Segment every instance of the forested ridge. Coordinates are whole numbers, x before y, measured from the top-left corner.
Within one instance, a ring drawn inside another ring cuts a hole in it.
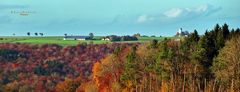
[[[110,44],[103,44],[99,45],[93,44],[85,45],[87,44],[80,44],[76,46],[70,46],[64,47],[57,45],[32,45],[28,44],[10,43],[1,43],[0,46],[0,91],[5,92],[29,92],[33,91],[44,92],[52,92],[56,91],[55,86],[62,81],[69,79],[76,79],[78,78],[82,80],[87,80],[91,74],[93,64],[103,58],[112,53],[116,47],[128,47],[133,44],[116,44],[118,43]]]
[[[119,43],[95,45],[81,45],[64,47],[57,45],[35,45],[12,43],[0,43],[0,91],[5,92],[169,92],[180,92],[178,91],[187,92],[236,92],[240,90],[240,29],[229,29],[228,24],[220,25],[217,24],[212,30],[206,31],[203,35],[199,35],[196,29],[188,37],[178,38],[181,40],[173,39],[166,39],[160,42],[153,40],[148,43]]]

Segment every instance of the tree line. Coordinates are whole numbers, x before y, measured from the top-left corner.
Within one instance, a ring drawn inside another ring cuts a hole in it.
[[[227,24],[221,26],[217,24],[212,31],[206,31],[204,35],[199,35],[196,30],[187,37],[180,40],[180,41],[173,39],[166,39],[160,43],[156,40],[152,40],[150,43],[138,45],[134,45],[130,48],[117,48],[113,54],[108,56],[100,61],[95,63],[93,67],[93,75],[92,80],[86,83],[82,82],[80,86],[77,88],[77,92],[86,91],[92,90],[100,92],[165,92],[169,91],[176,92],[180,91],[201,92],[212,92],[227,91],[236,92],[240,90],[240,78],[239,74],[240,64],[240,47],[240,29],[233,29],[230,31]]]

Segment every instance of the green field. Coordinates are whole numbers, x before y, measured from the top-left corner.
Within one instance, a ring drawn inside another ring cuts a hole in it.
[[[72,40],[63,40],[63,36],[53,36],[39,37],[35,37],[19,36],[14,37],[12,36],[3,36],[1,37],[0,38],[0,43],[6,43],[10,42],[15,43],[22,43],[39,44],[51,44],[68,45],[75,45],[83,43],[87,43],[90,44],[88,43],[98,44],[102,44],[113,43],[109,41],[103,41],[100,39],[104,36],[96,36],[93,38],[97,40],[88,40],[84,41]],[[125,43],[142,42],[146,42],[151,40],[154,39],[161,41],[162,40],[167,37],[140,37],[138,39],[140,40],[136,41],[118,41],[121,43]]]

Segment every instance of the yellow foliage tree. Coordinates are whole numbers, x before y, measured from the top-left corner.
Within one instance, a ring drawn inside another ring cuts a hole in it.
[[[61,82],[56,85],[55,90],[58,92],[75,92],[78,87],[79,87],[80,83],[81,82],[70,79],[67,79],[66,77],[65,81]]]
[[[214,62],[213,65],[212,69],[217,79],[223,83],[223,85],[225,85],[229,87],[232,86],[237,90],[240,90],[240,70],[239,72],[240,68],[240,36],[238,37],[233,37],[231,40],[227,41],[225,47],[222,49],[217,57]]]

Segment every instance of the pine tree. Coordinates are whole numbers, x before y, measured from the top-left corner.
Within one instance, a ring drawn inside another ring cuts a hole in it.
[[[172,51],[171,50],[168,46],[167,44],[169,40],[168,39],[164,39],[164,41],[160,43],[163,43],[161,44],[160,53],[160,58],[163,59],[170,59],[171,54],[170,56],[171,53],[168,53]]]
[[[228,26],[229,27],[226,23],[222,26],[223,34],[224,39],[227,39],[230,33],[229,30]]]
[[[124,63],[124,72],[121,76],[120,80],[123,81],[120,83],[122,83],[127,87],[129,87],[130,84],[131,86],[130,88],[134,87],[138,84],[140,79],[141,79],[141,76],[139,72],[141,72],[141,70],[139,70],[139,65],[137,64],[140,64],[139,60],[137,60],[137,55],[136,53],[137,47],[136,45],[132,46],[131,51],[128,55],[127,54],[126,61]]]
[[[192,52],[195,47],[197,44],[200,38],[198,34],[197,30],[193,30],[195,31],[192,33],[186,38],[185,39],[182,43],[181,46],[181,50],[185,52],[191,52]],[[189,55],[187,53],[185,54]]]
[[[202,66],[204,70],[202,73],[203,73],[202,75],[203,77],[208,79],[212,77],[211,70],[210,72],[210,68],[212,65],[213,59],[217,52],[216,48],[215,47],[213,35],[214,35],[213,32],[208,32],[206,31],[204,36],[201,37],[198,43],[197,49],[195,53],[194,51],[194,60]]]
[[[157,48],[158,46],[158,40],[154,39],[155,40],[151,40],[150,44],[150,48]]]

